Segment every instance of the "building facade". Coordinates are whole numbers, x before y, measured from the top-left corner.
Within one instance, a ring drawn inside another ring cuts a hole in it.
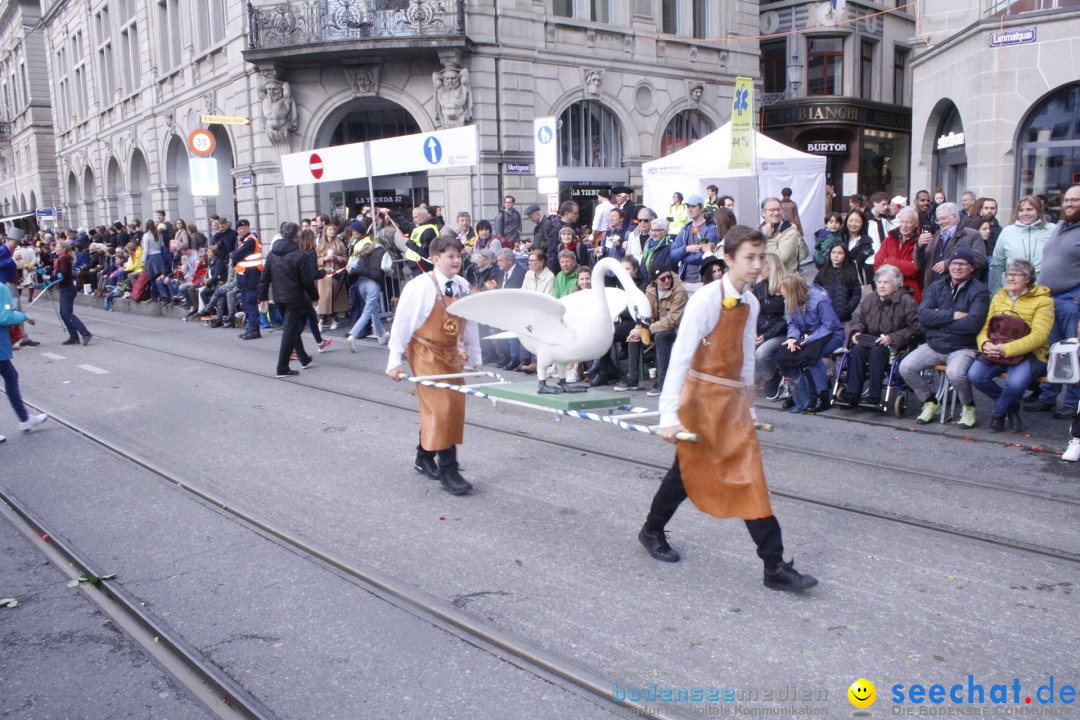
[[[546,201],[531,173],[534,117],[558,117],[560,198],[615,184],[639,185],[641,162],[682,147],[727,121],[735,76],[757,74],[757,3],[746,0],[729,3],[688,0],[257,0],[41,0],[53,100],[59,197],[68,225],[87,225],[134,217],[144,220],[155,210],[201,224],[210,213],[251,217],[260,228],[273,228],[281,220],[330,211],[349,217],[369,200],[366,180],[283,187],[279,160],[281,154],[475,123],[480,136],[480,166],[464,171],[422,172],[374,180],[377,202],[405,207],[420,200],[490,218],[507,192],[523,204]],[[251,118],[251,125],[207,125],[215,140],[220,193],[207,199],[191,195],[187,138],[206,114]]]
[[[39,0],[3,0],[0,4],[0,222],[11,224],[33,214],[38,207],[50,207],[61,200],[58,189],[50,91],[46,61],[45,40],[40,27],[41,14]]]
[[[837,14],[832,3],[801,0],[762,0],[760,9],[761,71],[763,91],[762,132],[799,150],[827,157],[827,181],[838,196],[879,191],[906,196],[909,184],[908,170],[911,159],[911,86],[910,69],[915,20],[912,7],[892,0],[850,2]]]
[[[1045,195],[1052,209],[1060,208],[1060,197],[1071,184],[1080,183],[1080,46],[1076,31],[1080,24],[1080,0],[979,0],[924,15],[925,48],[918,50],[913,62],[914,93],[913,124],[916,149],[911,170],[914,183],[931,191],[940,186],[951,201],[967,190],[998,200],[1000,220],[1005,223],[1018,199],[1027,194]]]

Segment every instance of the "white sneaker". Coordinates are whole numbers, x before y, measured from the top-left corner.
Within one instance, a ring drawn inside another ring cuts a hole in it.
[[[575,384],[580,381],[580,377],[577,371],[569,370],[566,375],[565,382],[571,384]]]
[[[339,325],[338,320],[334,319],[331,323],[330,326],[330,330],[334,330],[338,329]]]
[[[0,436],[0,443],[2,443],[6,441],[6,437],[1,435]]]
[[[378,344],[384,346],[388,344],[390,337],[390,331],[384,331],[378,338]]]
[[[1067,448],[1062,456],[1063,461],[1074,462],[1080,460],[1080,438],[1072,438]]]
[[[20,422],[18,426],[20,431],[24,432],[28,432],[35,427],[45,422],[49,417],[45,414],[39,414],[35,415],[31,415],[26,422]]]
[[[350,345],[351,352],[357,352],[357,338],[351,335],[348,336],[348,341]]]

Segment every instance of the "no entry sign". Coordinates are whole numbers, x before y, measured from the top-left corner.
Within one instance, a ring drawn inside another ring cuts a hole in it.
[[[315,180],[319,180],[322,178],[324,171],[322,158],[316,153],[312,153],[309,160],[309,168],[312,176]]]

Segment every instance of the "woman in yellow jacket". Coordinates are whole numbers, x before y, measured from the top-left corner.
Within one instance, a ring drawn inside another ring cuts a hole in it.
[[[129,277],[134,274],[140,273],[144,271],[143,258],[143,251],[141,245],[136,245],[132,248],[133,243],[129,243],[127,247],[130,253],[128,261],[124,267],[124,270]]]
[[[684,198],[683,194],[679,192],[675,192],[668,210],[667,219],[669,224],[668,233],[672,237],[676,236],[689,219],[687,206],[684,202]]]
[[[968,378],[972,385],[995,401],[989,430],[996,433],[1004,430],[1007,422],[1011,432],[1021,432],[1024,426],[1019,411],[1023,393],[1032,379],[1044,375],[1049,349],[1049,336],[1054,323],[1054,305],[1048,287],[1036,285],[1036,272],[1032,263],[1018,258],[1008,264],[1005,274],[1005,286],[992,297],[986,323],[976,339],[980,354],[968,371]],[[1017,315],[1029,325],[1030,333],[1014,341],[998,344],[988,338],[988,328],[993,317],[1000,314]],[[1006,374],[1004,387],[998,385],[994,378]],[[1023,357],[1018,364],[1009,364],[1006,359]]]

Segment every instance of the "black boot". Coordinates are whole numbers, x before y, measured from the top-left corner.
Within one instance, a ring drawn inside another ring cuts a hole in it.
[[[988,428],[991,433],[998,433],[1004,431],[1006,423],[1006,416],[1000,415],[993,415]]]
[[[781,560],[771,568],[766,567],[764,573],[764,585],[768,588],[791,592],[801,592],[818,585],[817,579],[811,576],[802,574],[794,569],[793,562],[789,563]]]
[[[414,463],[414,468],[416,471],[426,475],[432,479],[440,479],[439,467],[436,464],[436,456],[435,452],[425,450],[418,444],[416,459]]]
[[[672,548],[667,541],[665,530],[651,530],[646,523],[639,532],[638,539],[652,557],[663,562],[675,563],[679,561],[680,557],[677,551]]]
[[[812,408],[812,412],[817,413],[824,412],[830,408],[831,404],[830,392],[827,390],[823,390],[818,395],[816,403]]]
[[[439,478],[443,489],[453,495],[463,495],[473,490],[472,485],[461,476],[456,456],[456,446],[452,446],[448,449],[437,451],[438,459]]]
[[[1019,404],[1011,406],[1007,413],[1006,422],[1009,432],[1016,433],[1024,432],[1025,426],[1021,417]]]

